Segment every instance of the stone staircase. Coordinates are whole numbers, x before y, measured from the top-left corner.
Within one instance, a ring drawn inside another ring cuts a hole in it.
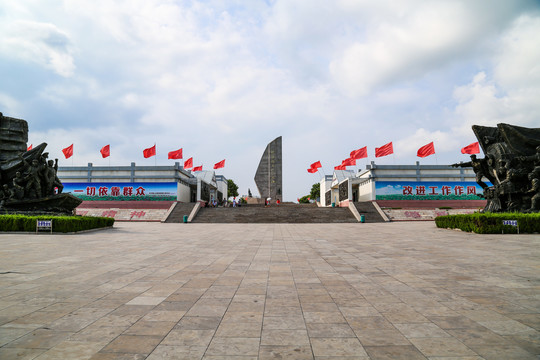
[[[269,207],[264,207],[264,205],[255,205],[252,204],[234,208],[233,207],[201,208],[192,223],[357,223],[356,219],[348,208],[338,208],[318,207],[314,204],[283,204],[279,206],[273,205]]]
[[[185,203],[177,202],[174,208],[165,221],[167,223],[182,223],[183,221],[183,216],[185,215],[189,216],[191,212],[195,205],[195,203]]]
[[[384,222],[384,220],[371,201],[366,201],[364,202],[354,202],[354,204],[360,215],[364,215],[365,219],[365,223],[371,223]]]

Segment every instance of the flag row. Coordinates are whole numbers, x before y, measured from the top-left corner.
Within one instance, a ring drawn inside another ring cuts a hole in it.
[[[347,166],[356,166],[356,160],[368,157],[367,146],[363,146],[365,147],[352,151],[347,159],[343,160],[341,164],[334,167],[334,170],[346,170]],[[390,155],[394,153],[393,148],[393,143],[391,142],[375,149],[375,157],[382,157]],[[417,156],[423,158],[435,154],[434,142],[425,145],[418,149]],[[464,154],[478,154],[480,151],[478,141],[462,148],[461,151]],[[314,173],[318,171],[318,168],[323,167],[319,160],[311,165],[307,170],[310,173]]]
[[[204,170],[202,165],[194,167],[193,164],[193,157],[191,157],[184,162],[184,169],[190,169],[194,172]],[[183,150],[181,147],[180,149],[168,152],[168,159],[183,159]],[[156,155],[156,146],[155,144],[151,147],[143,150],[143,154],[144,158],[149,158]],[[74,153],[74,144],[67,147],[62,149],[62,153],[63,153],[66,159],[72,157]],[[101,148],[100,153],[104,159],[110,156],[110,145],[106,145]],[[219,169],[225,167],[225,158],[214,165],[213,169]],[[32,149],[32,143],[27,149],[28,151]]]

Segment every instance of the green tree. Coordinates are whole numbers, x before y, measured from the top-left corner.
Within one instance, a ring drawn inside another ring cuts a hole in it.
[[[316,183],[314,184],[313,184],[310,192],[310,196],[312,200],[317,200],[315,199],[320,198],[320,183]]]
[[[227,196],[230,197],[235,197],[239,195],[238,191],[238,187],[231,178],[227,180],[228,184],[228,192]]]
[[[299,203],[301,204],[310,203],[310,195],[306,195],[300,198],[299,199]]]

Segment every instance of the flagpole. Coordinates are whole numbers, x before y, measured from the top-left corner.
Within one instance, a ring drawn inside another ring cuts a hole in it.
[[[156,153],[154,157],[155,159],[155,166],[157,166],[157,151],[156,144],[155,142],[154,146],[156,149]]]

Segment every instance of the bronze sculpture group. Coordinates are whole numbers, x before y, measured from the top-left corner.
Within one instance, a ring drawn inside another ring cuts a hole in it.
[[[540,128],[533,129],[504,124],[499,124],[495,127],[473,126],[473,130],[485,155],[483,159],[478,159],[475,155],[471,155],[471,161],[463,163],[453,164],[454,167],[472,167],[476,175],[476,182],[484,189],[483,196],[488,200],[484,212],[521,212],[525,213],[540,212]],[[483,181],[483,177],[490,181],[490,187]]]
[[[47,145],[43,143],[28,151],[26,146],[28,127],[26,121],[3,116],[0,112],[0,213],[41,214],[72,214],[74,210],[82,201],[70,194],[62,194],[63,186],[57,175],[58,165],[58,159],[52,160],[48,158],[48,153],[44,151]]]

